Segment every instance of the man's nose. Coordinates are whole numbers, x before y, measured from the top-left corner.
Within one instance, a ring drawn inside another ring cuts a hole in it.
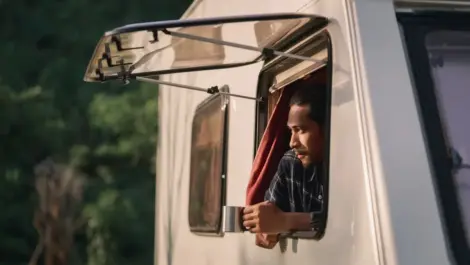
[[[299,143],[297,135],[294,133],[292,133],[290,140],[290,144],[289,142],[290,148],[297,148],[299,145]]]

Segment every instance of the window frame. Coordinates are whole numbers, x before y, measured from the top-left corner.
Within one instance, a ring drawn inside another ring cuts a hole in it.
[[[257,98],[261,98],[264,100],[256,104],[255,113],[255,119],[254,146],[253,159],[255,156],[264,132],[267,126],[268,120],[267,114],[268,108],[268,103],[269,89],[272,85],[276,75],[285,71],[302,62],[295,59],[284,57],[272,57],[265,61],[264,66],[261,70],[258,79],[257,91],[256,92]],[[326,29],[326,26],[308,29],[304,29],[297,33],[294,38],[287,40],[272,48],[285,52],[289,51],[289,53],[296,54],[300,53],[304,56],[311,55],[311,51],[308,49],[308,45],[322,35],[326,37],[327,41],[326,41],[328,52],[328,59],[331,55],[331,37]],[[317,36],[308,42],[304,43],[298,47],[291,49],[294,45],[312,36]],[[329,60],[326,65],[312,71],[313,72],[323,67],[328,67]]]
[[[312,29],[299,33],[296,38],[282,44],[282,47],[276,48],[282,50],[287,50],[297,43],[310,37],[314,36],[311,40],[295,48],[294,51],[289,51],[294,54],[311,52],[308,47],[310,43],[311,45],[317,38],[326,37],[324,42],[320,45],[316,46],[319,50],[326,48],[327,52],[328,60],[326,64],[315,69],[309,73],[313,73],[323,68],[326,68],[327,76],[327,82],[326,80],[327,90],[326,97],[327,105],[324,129],[324,141],[326,148],[324,148],[323,177],[324,212],[321,217],[321,225],[316,232],[302,231],[285,234],[280,236],[295,239],[312,239],[318,241],[322,239],[325,234],[328,219],[330,162],[331,130],[332,87],[333,69],[333,53],[331,37],[326,27]],[[297,65],[300,61],[295,62],[293,59],[285,58],[272,58],[266,62],[259,75],[257,91],[257,96],[266,100],[256,106],[255,115],[254,149],[253,158],[256,156],[263,134],[266,129],[268,121],[268,104],[267,100],[270,88],[276,75]],[[319,51],[315,50],[314,54]]]
[[[230,101],[227,101],[224,109],[220,109],[224,119],[222,128],[222,147],[221,154],[222,152],[220,179],[220,196],[219,198],[220,202],[217,227],[207,229],[191,226],[190,222],[191,188],[191,181],[193,177],[191,173],[192,168],[191,165],[191,158],[193,151],[192,137],[194,128],[194,121],[199,112],[216,101],[221,104],[225,97],[224,95],[218,93],[210,96],[197,105],[196,109],[195,109],[191,125],[190,166],[189,180],[188,203],[188,225],[191,233],[202,236],[208,236],[223,237],[224,234],[223,229],[223,211],[226,204],[226,193],[228,153],[229,116],[229,109]],[[224,85],[224,91],[229,93],[229,85]]]
[[[447,144],[445,126],[442,115],[439,109],[439,104],[426,45],[426,37],[429,33],[441,30],[455,30],[470,31],[470,17],[469,13],[449,12],[428,12],[424,13],[397,13],[397,19],[401,28],[403,42],[406,53],[410,75],[413,81],[415,97],[417,104],[429,159],[435,191],[437,195],[445,233],[449,247],[457,264],[470,264],[470,250],[463,220],[463,214],[459,207],[460,203],[458,196],[457,184],[452,173],[452,159],[448,151],[450,146]]]

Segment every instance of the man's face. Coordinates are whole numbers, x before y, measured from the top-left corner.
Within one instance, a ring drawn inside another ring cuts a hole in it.
[[[305,167],[314,162],[320,162],[322,158],[323,149],[322,151],[323,139],[321,129],[317,122],[313,121],[309,116],[309,106],[304,106],[294,105],[290,107],[287,126],[290,128],[292,134],[290,142],[290,147],[296,152],[297,156]]]

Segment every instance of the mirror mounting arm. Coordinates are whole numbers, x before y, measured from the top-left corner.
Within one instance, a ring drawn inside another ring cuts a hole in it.
[[[148,41],[152,44],[157,43],[159,40],[158,34],[158,30],[153,30],[151,31],[152,33],[153,40]]]
[[[261,52],[264,57],[264,58],[269,59],[274,58],[276,55],[276,53],[274,49],[270,48],[263,48]]]
[[[126,70],[124,62],[125,61],[121,58],[119,61],[120,71],[116,74],[118,75],[118,79],[122,81],[124,85],[130,84],[131,74],[130,72]]]
[[[257,101],[258,102],[263,102],[264,98],[260,97],[261,98],[256,98],[237,94],[227,93],[229,92],[220,91],[219,87],[217,86],[213,86],[208,88],[204,88],[193,86],[182,84],[173,83],[155,79],[154,78],[142,77],[136,76],[138,77],[135,77],[136,80],[151,83],[171,86],[183,88],[191,90],[199,91],[208,93],[209,94],[221,94],[223,95],[236,97],[248,99]]]

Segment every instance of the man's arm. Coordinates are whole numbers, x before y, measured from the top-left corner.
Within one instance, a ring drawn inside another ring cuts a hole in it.
[[[285,221],[286,230],[294,232],[297,231],[312,231],[319,226],[321,211],[316,212],[282,212],[283,217],[282,217]]]
[[[256,205],[248,206],[244,209],[244,226],[248,228],[251,232],[272,234],[275,233],[289,233],[295,231],[313,231],[317,224],[318,217],[321,211],[308,213],[302,212],[291,212],[288,185],[287,187],[289,173],[290,173],[292,164],[286,157],[282,157],[275,175],[272,180],[269,188],[265,194],[265,201]]]
[[[265,200],[273,203],[282,211],[280,214],[283,221],[283,230],[288,231],[312,231],[319,226],[319,218],[322,210],[313,212],[290,212],[289,196],[287,187],[288,179],[287,181],[288,175],[291,170],[292,163],[284,157],[280,162],[276,173],[265,195]]]
[[[313,229],[312,228],[312,218],[310,213],[296,212],[283,212],[282,215],[283,215],[283,219],[285,219],[285,226],[284,230],[287,231],[296,231],[301,230],[305,231]]]
[[[246,207],[245,206],[243,218],[244,220],[243,225],[248,228],[251,232],[258,233],[274,234],[281,233],[289,233],[297,231],[313,231],[316,226],[317,228],[316,221],[320,215],[315,215],[315,213],[293,212],[284,212],[271,202],[266,201],[255,205]]]

